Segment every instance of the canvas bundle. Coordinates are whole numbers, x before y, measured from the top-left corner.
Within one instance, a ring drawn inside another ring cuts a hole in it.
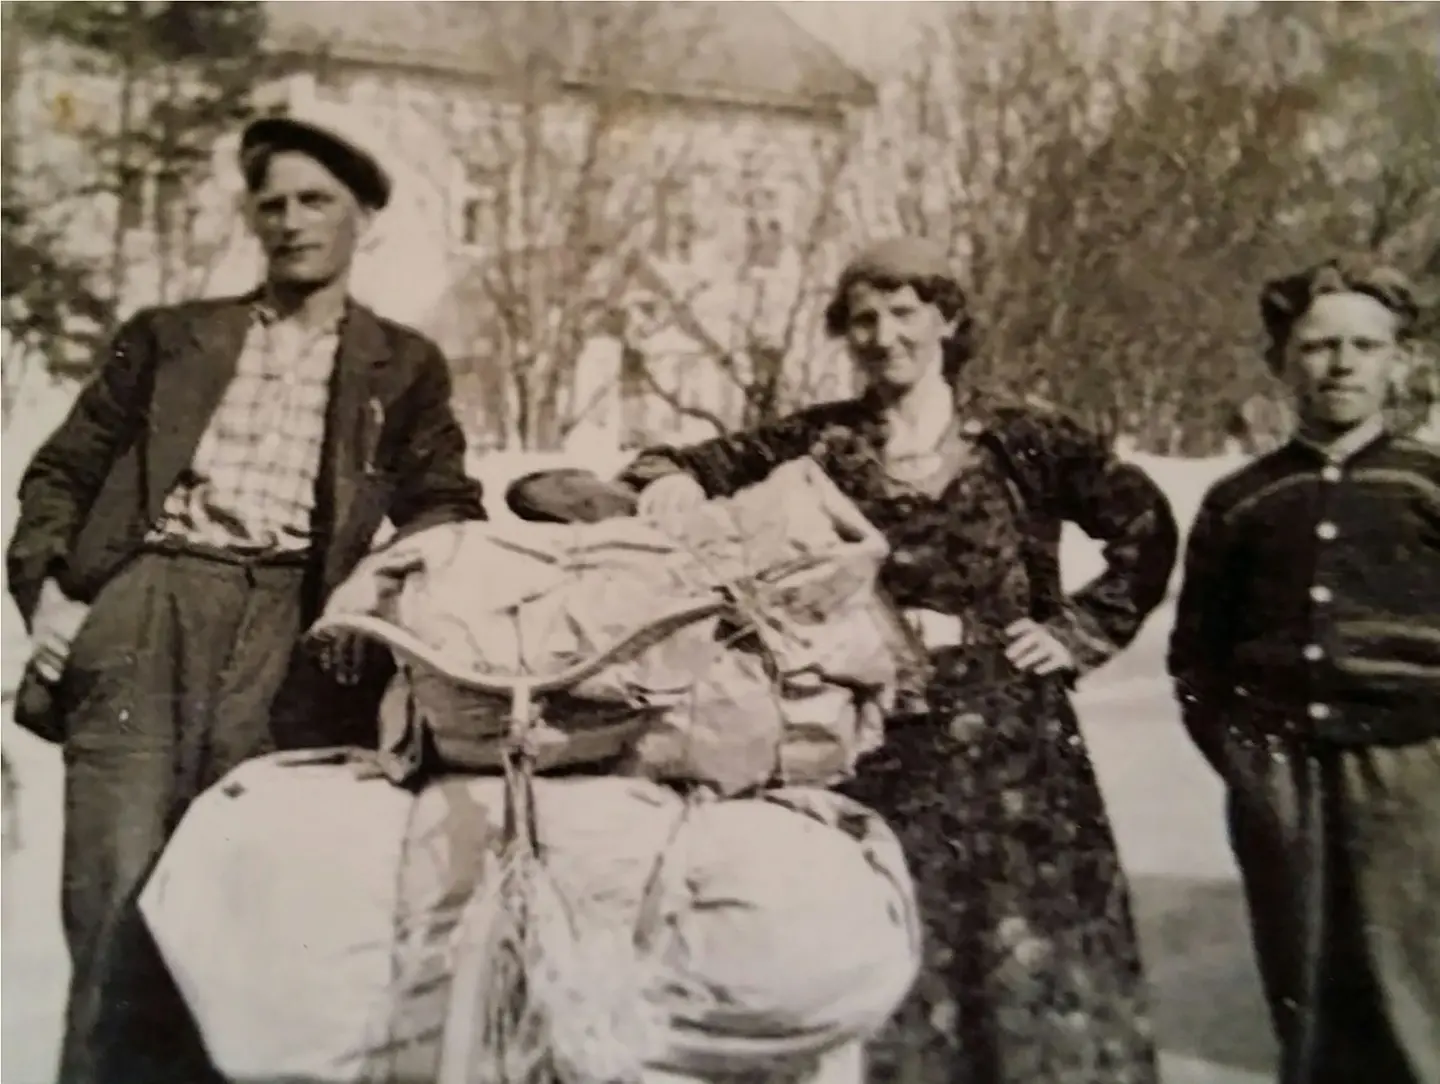
[[[528,750],[538,771],[587,762],[627,775],[704,782],[727,794],[770,783],[827,784],[847,774],[858,756],[879,744],[881,716],[906,650],[904,633],[875,586],[886,543],[812,461],[801,460],[778,467],[769,478],[729,499],[707,502],[678,523],[661,525],[629,516],[589,524],[475,523],[436,527],[371,558],[326,614],[319,627],[355,629],[390,646],[402,665],[382,711],[383,750],[392,779],[404,779],[422,767],[426,756],[449,768],[492,769],[498,766],[513,724],[511,695],[518,682],[535,689],[543,720],[529,729]]]
[[[452,775],[414,792],[356,774],[350,750],[261,757],[235,770],[190,807],[141,897],[140,909],[221,1073],[236,1081],[308,1081],[317,1084],[495,1084],[540,1079],[570,1084],[757,1079],[757,1073],[802,1066],[873,1033],[899,1005],[919,968],[919,929],[913,889],[898,840],[875,814],[830,791],[790,787],[743,799],[694,801],[650,780],[576,776],[534,781],[543,862],[508,847],[509,783],[494,776]]]

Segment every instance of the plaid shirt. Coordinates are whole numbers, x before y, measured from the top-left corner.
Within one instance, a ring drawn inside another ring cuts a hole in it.
[[[165,502],[162,518],[150,535],[151,541],[181,540],[238,551],[302,551],[310,546],[312,511],[324,437],[331,376],[339,344],[339,321],[316,331],[279,319],[270,307],[257,303],[233,378],[200,441],[190,469],[183,474]]]

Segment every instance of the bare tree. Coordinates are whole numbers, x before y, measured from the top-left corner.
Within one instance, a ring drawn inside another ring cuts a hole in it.
[[[691,134],[668,121],[668,102],[653,87],[684,65],[705,40],[704,20],[678,21],[654,4],[493,3],[469,15],[486,21],[486,53],[462,79],[436,77],[429,92],[408,97],[401,110],[402,124],[424,125],[447,150],[434,168],[450,175],[430,178],[451,223],[450,284],[437,317],[437,335],[450,346],[458,383],[479,423],[514,448],[553,448],[594,408],[596,394],[576,384],[576,367],[591,339],[614,330],[614,316],[632,287],[648,248],[684,245],[693,225],[664,206],[670,190],[688,176]]]
[[[848,388],[832,354],[821,340],[822,313],[843,257],[857,235],[856,170],[861,166],[860,133],[853,119],[839,113],[820,122],[790,149],[789,170],[778,170],[755,157],[742,156],[718,201],[724,209],[716,216],[721,253],[708,264],[708,272],[684,291],[655,274],[646,279],[652,296],[648,312],[629,325],[627,343],[635,352],[633,374],[642,391],[672,411],[702,421],[719,433],[762,425],[796,406],[841,394]],[[646,353],[646,344],[673,331],[693,346],[682,372],[666,372]],[[686,394],[697,368],[719,379],[723,393],[707,397]]]
[[[1127,433],[1149,450],[1165,453],[1215,451],[1240,404],[1275,393],[1260,361],[1254,294],[1263,278],[1342,244],[1426,249],[1434,185],[1434,59],[1386,66],[1375,59],[1403,55],[1405,32],[1388,40],[1339,13],[1293,5],[1128,7],[1047,5],[1018,9],[956,7],[926,64],[913,74],[896,143],[895,218],[945,238],[968,267],[986,345],[971,378],[1015,391],[1039,391],[1110,434]],[[1085,34],[1123,34],[1125,50],[1082,48]],[[975,62],[977,41],[988,60]]]
[[[6,415],[33,360],[57,378],[84,377],[96,344],[126,311],[139,303],[171,301],[201,293],[239,225],[232,199],[213,187],[216,141],[252,110],[254,92],[276,73],[262,47],[265,31],[264,7],[257,3],[144,3],[125,0],[81,5],[40,3],[7,6],[4,326],[12,346],[6,357]]]
[[[932,27],[929,50],[919,58],[891,104],[878,158],[883,177],[877,215],[899,228],[944,240],[967,271],[968,286],[985,335],[985,347],[969,374],[972,381],[1063,399],[1072,377],[1069,360],[1051,356],[1050,347],[1067,339],[1095,287],[1096,237],[1105,215],[1083,205],[1082,192],[1098,183],[1097,173],[1135,167],[1131,162],[1102,163],[1099,157],[1117,122],[1145,91],[1145,72],[1172,52],[1180,17],[1163,18],[1149,5],[1128,6],[1123,16],[1107,5],[954,5]],[[1125,34],[1125,50],[1091,48],[1091,37]],[[1106,244],[1123,247],[1134,242],[1117,228]],[[1121,27],[1094,24],[1092,16],[1126,20]],[[1126,210],[1137,222],[1145,209],[1132,203]]]

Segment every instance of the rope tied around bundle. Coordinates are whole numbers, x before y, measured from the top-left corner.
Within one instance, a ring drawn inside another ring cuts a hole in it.
[[[786,697],[806,701],[822,685],[867,702],[884,691],[884,669],[837,646],[833,628],[811,630],[852,603],[865,610],[885,543],[814,465],[792,469],[778,488],[807,498],[711,507],[704,520],[663,545],[641,531],[644,552],[663,557],[662,567],[638,573],[635,556],[613,557],[626,535],[534,545],[503,530],[479,537],[469,550],[455,529],[415,560],[392,555],[385,566],[403,582],[385,607],[358,590],[354,602],[329,610],[314,632],[336,625],[385,645],[417,678],[404,683],[409,728],[423,757],[427,731],[475,715],[486,769],[502,775],[503,813],[449,943],[453,966],[437,1084],[639,1084],[653,1053],[665,1050],[671,1023],[661,1005],[675,1001],[660,963],[673,946],[664,934],[684,887],[675,883],[674,838],[642,858],[651,875],[636,914],[584,895],[557,836],[548,856],[541,805],[566,785],[536,781],[591,731],[548,723],[543,709],[567,710],[572,689],[583,685],[657,718],[646,744],[627,734],[621,751],[684,794],[675,832],[710,784],[717,794],[738,795],[795,773],[786,757]],[[461,561],[489,555],[520,562],[501,590],[448,593],[435,585]],[[625,675],[584,685],[611,667],[617,671],[691,625],[705,628],[670,657],[653,656],[659,696],[643,700]],[[863,739],[847,737],[840,719],[829,745],[807,733],[794,741],[796,763],[827,779]],[[603,578],[614,563],[633,588],[564,595],[556,571]],[[569,619],[556,643],[545,643],[540,620]],[[523,559],[545,567],[525,595]],[[683,716],[703,703],[711,713],[688,726]],[[684,665],[706,667],[683,692]],[[844,644],[868,645],[871,630],[863,629]],[[749,713],[758,719],[738,736],[736,720]],[[535,600],[553,598],[554,613]]]
[[[572,900],[547,867],[535,793],[536,757],[547,727],[536,693],[550,681],[516,680],[511,691],[511,719],[502,761],[505,784],[502,840],[481,888],[461,922],[461,952],[469,955],[474,965],[457,968],[437,1084],[640,1084],[649,1055],[658,1048],[668,1021],[658,1002],[658,964],[646,922],[627,936],[610,921],[587,914],[581,901]],[[654,921],[663,921],[666,906],[651,904]],[[651,896],[662,879],[652,875]]]

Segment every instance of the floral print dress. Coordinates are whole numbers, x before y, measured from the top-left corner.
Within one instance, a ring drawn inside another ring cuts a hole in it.
[[[892,540],[893,556],[883,580],[896,604],[959,615],[968,631],[964,658],[939,659],[926,696],[929,712],[892,723],[884,748],[865,763],[847,792],[887,818],[911,860],[929,944],[927,967],[905,1010],[871,1051],[872,1080],[901,1082],[1154,1084],[1157,1076],[1126,885],[1095,776],[1062,679],[1022,677],[1005,662],[1003,629],[1029,614],[1030,586],[1022,557],[1022,534],[997,455],[981,449],[937,497],[893,486],[891,496],[865,502],[864,511]]]
[[[631,466],[626,479],[639,485],[672,469],[685,469],[714,496],[746,484],[778,459],[812,454],[887,538],[893,550],[881,580],[895,603],[959,616],[967,633],[963,647],[937,652],[919,709],[889,722],[885,746],[861,763],[857,777],[842,789],[881,814],[898,834],[912,868],[925,925],[925,968],[904,1008],[869,1050],[871,1084],[1158,1084],[1158,1071],[1128,890],[1096,778],[1068,694],[1068,678],[1021,676],[1004,658],[1004,628],[1024,617],[1048,618],[1051,628],[1075,630],[1076,619],[1041,611],[1059,585],[1032,581],[1049,568],[1035,535],[1057,535],[1036,458],[1059,450],[1045,445],[1046,424],[1028,426],[1041,440],[1008,439],[1026,426],[1000,426],[993,441],[981,439],[981,425],[949,444],[934,477],[908,486],[893,482],[879,462],[884,437],[876,420],[854,403],[824,407],[765,431],[683,449],[654,449]],[[1175,523],[1157,490],[1133,468],[1098,462],[1091,474],[1116,476],[1110,494],[1126,511],[1106,518],[1112,576],[1094,589],[1110,600],[1130,596],[1134,628],[1159,601],[1175,559]],[[1070,635],[1078,659],[1092,659],[1103,622],[1088,622],[1087,651]],[[1110,626],[1112,641],[1124,642],[1128,631]]]

